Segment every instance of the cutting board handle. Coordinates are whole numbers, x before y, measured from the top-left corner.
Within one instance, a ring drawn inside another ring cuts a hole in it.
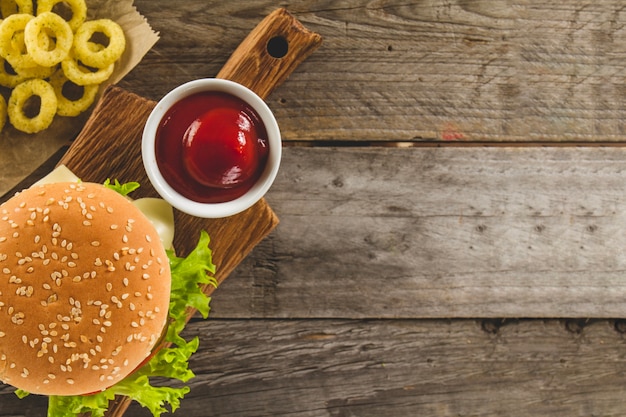
[[[286,9],[280,8],[271,13],[254,28],[233,53],[216,77],[233,81],[248,87],[263,99],[267,98],[276,87],[286,80],[296,67],[318,48],[322,40],[320,35],[307,29],[293,16]]]

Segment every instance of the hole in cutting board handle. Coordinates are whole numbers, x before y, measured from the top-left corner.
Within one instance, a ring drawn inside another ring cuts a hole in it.
[[[286,39],[282,36],[275,36],[270,39],[267,44],[266,48],[269,55],[275,58],[283,58],[287,54],[289,49],[289,45]]]

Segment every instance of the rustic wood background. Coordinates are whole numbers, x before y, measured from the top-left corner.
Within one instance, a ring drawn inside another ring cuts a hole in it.
[[[120,86],[154,101],[182,82],[216,74],[254,25],[278,6],[285,7],[310,29],[322,35],[325,42],[267,100],[279,121],[285,142],[282,171],[266,199],[282,222],[215,292],[209,321],[193,320],[187,334],[201,336],[202,349],[191,364],[198,375],[178,416],[396,417],[401,416],[626,416],[626,253],[626,156],[624,124],[626,93],[626,9],[622,1],[398,1],[158,1],[134,1],[162,39]],[[0,417],[45,416],[46,399],[33,397],[20,402],[6,388],[0,392]],[[147,412],[134,404],[127,415],[148,416]]]

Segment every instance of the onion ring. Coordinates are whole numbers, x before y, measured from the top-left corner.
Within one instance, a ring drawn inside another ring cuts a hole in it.
[[[117,23],[109,19],[100,19],[85,22],[79,27],[74,36],[74,51],[77,59],[88,66],[96,68],[104,68],[118,60],[125,50],[126,42],[123,30]],[[103,33],[108,39],[108,44],[103,49],[96,51],[89,46],[92,37],[95,33]]]
[[[28,78],[23,75],[19,74],[7,61],[3,58],[0,57],[0,85],[9,88],[13,88]],[[13,71],[8,71],[7,65],[8,67]]]
[[[31,15],[27,14],[13,14],[4,19],[0,24],[0,55],[4,58],[15,68],[24,68],[37,66],[37,64],[24,48],[17,44],[19,42],[13,42],[14,36],[19,37],[20,32],[23,32],[28,22],[35,18]]]
[[[33,15],[33,4],[32,0],[0,0],[0,12],[3,18],[6,18],[11,15],[20,13]]]
[[[40,65],[49,67],[58,64],[66,58],[72,46],[73,40],[73,32],[68,22],[58,15],[51,12],[43,12],[26,24],[24,31],[24,40],[29,54],[36,63]],[[49,50],[48,47],[40,42],[41,35],[46,33],[51,32],[50,36],[56,39],[53,49]]]
[[[51,76],[50,83],[54,89],[57,99],[57,114],[61,116],[67,116],[72,117],[77,116],[89,108],[94,101],[100,86],[96,84],[82,86],[82,96],[77,99],[73,99],[66,97],[63,90],[67,83],[77,85],[67,78],[61,69]]]
[[[52,122],[56,113],[57,107],[57,98],[53,88],[48,82],[40,79],[30,79],[18,85],[14,88],[8,101],[7,110],[9,120],[15,128],[26,133],[36,133],[47,128]],[[24,111],[24,107],[29,99],[34,96],[39,96],[41,101],[39,111],[37,115],[33,117],[28,117]]]
[[[87,14],[87,6],[84,0],[38,0],[37,5],[37,16],[45,12],[52,12],[55,5],[59,3],[64,3],[68,5],[72,13],[72,17],[67,21],[74,33],[81,25],[82,25],[86,18]]]
[[[87,67],[78,62],[74,54],[70,53],[70,56],[64,60],[61,64],[64,73],[67,78],[74,83],[81,86],[96,84],[100,84],[108,79],[113,72],[115,64],[114,62],[105,67],[96,69],[96,72],[92,71]],[[100,45],[94,44],[95,46],[101,47]]]
[[[38,65],[37,66],[28,68],[16,68],[15,71],[18,75],[22,76],[25,80],[33,78],[47,79],[54,73],[58,66],[47,67]]]
[[[19,50],[23,55],[28,53],[25,42],[25,36],[24,31],[19,31],[14,34],[11,40],[11,45],[15,50]],[[48,37],[47,34],[42,32],[39,37],[39,41],[42,48],[49,49],[51,45],[50,46],[51,40],[54,43],[51,38]]]

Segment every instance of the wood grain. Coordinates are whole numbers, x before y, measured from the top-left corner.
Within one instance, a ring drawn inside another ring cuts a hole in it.
[[[620,0],[557,3],[543,0],[471,1],[448,1],[426,0],[415,2],[350,0],[339,3],[326,0],[303,0],[288,4],[288,8],[306,27],[324,36],[324,45],[271,97],[270,104],[278,119],[285,139],[289,141],[401,141],[576,142],[623,141],[626,91],[624,83],[626,44],[626,14]],[[190,79],[216,74],[248,31],[275,7],[275,3],[265,0],[230,3],[173,0],[165,7],[159,2],[136,0],[136,4],[162,36],[155,50],[121,84],[146,97],[158,99],[173,86]],[[163,83],[152,82],[157,76]]]
[[[553,417],[622,415],[626,365],[623,353],[625,345],[622,322],[607,321],[575,322],[560,320],[541,320],[496,322],[475,320],[213,320],[192,323],[187,334],[200,336],[203,348],[193,359],[192,367],[198,376],[192,381],[191,390],[176,416],[228,416],[247,417],[270,416],[321,417],[440,416],[540,416]],[[0,394],[0,417],[39,417],[45,415],[45,402],[42,397],[21,401],[3,390]],[[148,412],[133,403],[127,415],[149,417]]]
[[[439,1],[300,0],[283,4],[305,27],[323,36],[324,44],[266,99],[278,119],[286,146],[281,173],[266,200],[281,219],[280,225],[250,253],[213,295],[211,321],[190,323],[189,334],[202,336],[201,350],[192,365],[198,375],[179,415],[339,417],[358,416],[624,416],[624,253],[625,207],[624,90],[626,15],[622,2],[616,0],[551,2],[543,0]],[[135,0],[135,5],[161,35],[160,42],[119,86],[153,101],[185,81],[218,74],[236,48],[277,3],[266,0],[227,2],[191,0],[162,2]],[[45,416],[46,400],[35,396],[21,402],[4,388],[0,393],[0,417]],[[385,149],[397,143],[407,146],[456,146],[443,149]],[[595,148],[543,148],[536,145],[589,145]],[[128,415],[147,416],[147,412],[132,404]],[[464,148],[483,144],[528,147]],[[293,145],[318,146],[299,150]]]
[[[406,149],[366,148],[285,148],[281,171],[266,199],[282,220],[275,233],[262,243],[217,292],[213,305],[214,318],[352,318],[591,317],[622,317],[626,316],[624,269],[626,262],[626,148],[444,148]]]
[[[249,88],[262,98],[267,98],[273,90],[283,83],[299,65],[319,47],[322,41],[320,35],[307,29],[284,8],[280,8],[271,13],[258,24],[236,49],[216,77],[235,81]]]

